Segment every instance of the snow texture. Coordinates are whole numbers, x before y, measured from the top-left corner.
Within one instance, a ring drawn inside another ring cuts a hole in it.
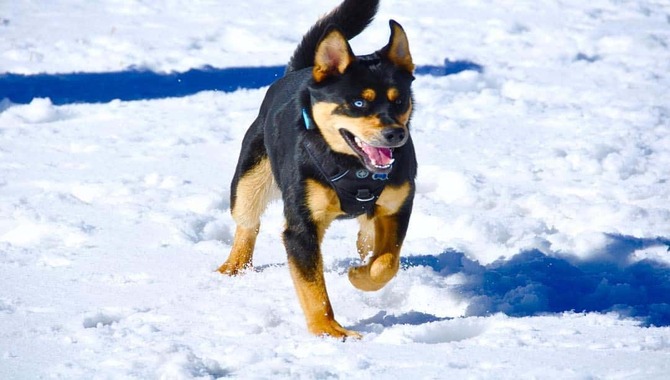
[[[329,294],[340,323],[364,333],[363,340],[343,342],[309,335],[291,282],[280,237],[283,221],[280,203],[273,203],[265,216],[254,259],[255,270],[233,279],[214,272],[228,254],[234,225],[229,214],[229,187],[243,134],[255,116],[265,90],[212,91],[162,99],[55,105],[50,98],[36,98],[24,105],[0,98],[0,379],[288,378],[433,379],[439,378],[664,379],[670,371],[670,75],[670,4],[665,1],[578,0],[512,1],[473,0],[465,2],[383,0],[377,21],[351,43],[356,53],[369,53],[388,41],[388,18],[399,20],[408,34],[416,63],[440,68],[446,59],[479,65],[451,76],[417,75],[412,132],[420,166],[414,212],[403,250],[403,269],[387,287],[376,293],[360,293],[349,284],[345,271],[354,262],[356,225],[352,220],[335,223],[325,237],[323,248]],[[0,72],[13,74],[122,72],[136,68],[165,74],[205,67],[281,66],[313,21],[339,1],[260,2],[124,1],[101,1],[3,2],[0,7]]]

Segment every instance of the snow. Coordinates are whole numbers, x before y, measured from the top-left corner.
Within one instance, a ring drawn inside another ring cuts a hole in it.
[[[383,0],[378,18],[363,35],[351,42],[355,53],[370,53],[388,40],[387,18],[397,19],[408,33],[415,62],[424,65],[441,65],[445,59],[470,61],[484,68],[443,77],[419,75],[415,82],[416,112],[411,125],[420,167],[414,211],[403,251],[403,269],[387,287],[376,293],[360,293],[349,284],[345,271],[354,260],[355,222],[336,222],[327,233],[323,247],[328,288],[339,322],[364,333],[363,340],[342,342],[308,335],[290,278],[281,241],[281,204],[273,203],[265,216],[254,259],[256,270],[234,279],[213,272],[228,254],[234,225],[229,214],[229,186],[243,134],[254,117],[266,89],[241,90],[229,93],[206,91],[187,97],[91,104],[54,105],[50,99],[36,98],[26,105],[0,99],[0,378],[342,378],[609,378],[662,379],[670,370],[670,108],[670,4],[662,1],[470,1],[446,5],[443,1],[410,2]],[[264,2],[102,1],[7,2],[0,5],[0,72],[24,74],[122,71],[132,67],[162,72],[183,71],[204,66],[229,67],[285,64],[297,42],[314,20],[339,2],[301,0],[269,6]]]

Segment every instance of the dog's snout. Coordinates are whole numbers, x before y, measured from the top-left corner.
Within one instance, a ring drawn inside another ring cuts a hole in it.
[[[382,130],[382,135],[386,141],[386,143],[393,146],[403,144],[406,138],[406,132],[404,128],[398,127],[387,127]]]

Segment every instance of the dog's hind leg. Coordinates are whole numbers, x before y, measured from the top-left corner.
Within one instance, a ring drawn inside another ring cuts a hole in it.
[[[225,263],[218,268],[219,272],[230,275],[235,275],[245,269],[251,267],[254,248],[260,225],[260,219],[274,191],[274,182],[270,164],[263,142],[263,135],[255,123],[247,133],[243,142],[243,146],[235,175],[232,182],[231,191],[231,212],[236,225],[236,229],[232,248],[229,256]]]

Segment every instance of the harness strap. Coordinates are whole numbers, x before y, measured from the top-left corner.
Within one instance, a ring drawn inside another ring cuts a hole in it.
[[[374,212],[375,202],[385,188],[388,175],[384,174],[372,174],[364,168],[356,170],[346,169],[341,167],[327,157],[321,160],[319,156],[307,143],[303,141],[303,145],[313,163],[337,194],[340,202],[340,206],[345,213],[351,216],[358,216],[364,214],[372,215]],[[306,129],[311,130],[316,128],[307,110],[303,108],[302,113]]]

